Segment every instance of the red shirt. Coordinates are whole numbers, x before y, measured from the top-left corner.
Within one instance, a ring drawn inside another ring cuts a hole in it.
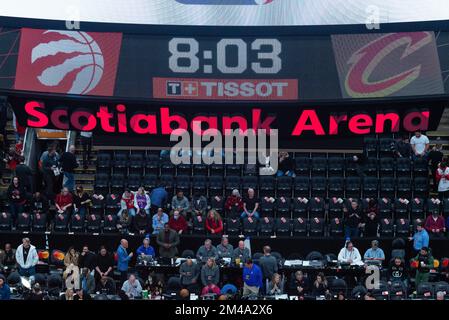
[[[228,210],[230,210],[235,207],[238,209],[238,212],[242,212],[243,210],[243,203],[242,198],[231,195],[231,196],[228,197],[225,204],[225,208]]]
[[[433,219],[432,215],[429,215],[426,220],[425,223],[425,228],[428,232],[432,232],[432,229],[439,229],[440,232],[443,232],[443,228],[445,227],[445,222],[443,217],[439,216],[438,217],[436,221]]]
[[[127,209],[131,209],[134,208],[134,195],[135,194],[131,193],[129,198],[126,198],[122,197],[122,201],[124,201],[126,205]]]
[[[201,296],[203,296],[207,294],[213,294],[220,295],[220,288],[218,286],[214,286],[214,288],[213,288],[210,286],[206,286],[202,289]]]
[[[223,225],[222,220],[220,220],[216,221],[215,219],[211,218],[207,218],[206,221],[206,227],[207,231],[211,232],[213,229],[215,234],[220,233],[223,231]]]
[[[169,227],[177,232],[178,232],[181,230],[183,230],[183,232],[187,231],[188,226],[186,221],[184,217],[181,215],[175,220],[172,216],[169,220]]]
[[[59,194],[56,197],[56,201],[55,201],[61,208],[69,204],[73,203],[73,199],[71,194],[69,192],[67,195]]]

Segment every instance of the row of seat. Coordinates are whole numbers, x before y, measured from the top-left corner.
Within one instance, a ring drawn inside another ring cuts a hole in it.
[[[228,176],[224,177],[218,176],[199,176],[191,177],[187,175],[179,175],[175,177],[165,174],[160,176],[152,175],[128,174],[118,173],[110,175],[105,173],[99,173],[95,175],[94,191],[101,194],[114,193],[121,193],[126,188],[134,190],[142,186],[150,190],[162,184],[170,193],[177,189],[181,190],[188,194],[199,192],[204,195],[214,196],[229,195],[233,189],[244,190],[252,188],[259,192],[259,196],[283,196],[287,197],[294,196],[307,197],[311,196],[330,197],[336,196],[349,197],[375,197],[379,196],[394,197],[428,197],[429,182],[427,177],[418,177],[414,179],[407,177],[401,177],[396,179],[392,177],[366,177],[362,178],[358,177],[332,177],[328,178],[317,176],[311,178],[299,176],[293,177],[283,176],[279,177],[269,176]]]

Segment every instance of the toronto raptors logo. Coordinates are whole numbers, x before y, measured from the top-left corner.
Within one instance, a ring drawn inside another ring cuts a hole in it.
[[[113,33],[90,33],[79,31],[39,30],[23,29],[20,48],[15,89],[83,95],[112,95],[114,86],[121,42],[121,34]]]

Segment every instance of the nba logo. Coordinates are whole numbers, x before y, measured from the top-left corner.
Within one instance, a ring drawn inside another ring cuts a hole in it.
[[[272,3],[275,0],[175,0],[179,3],[189,5],[263,5]]]

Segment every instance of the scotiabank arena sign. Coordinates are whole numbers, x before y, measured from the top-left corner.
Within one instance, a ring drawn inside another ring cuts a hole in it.
[[[170,144],[170,134],[176,129],[183,129],[201,136],[208,129],[217,129],[225,136],[228,129],[239,129],[243,132],[249,129],[278,130],[280,147],[293,147],[306,140],[333,137],[337,139],[341,137],[362,136],[372,134],[412,132],[416,130],[436,130],[447,102],[443,99],[378,102],[374,101],[306,104],[288,103],[244,103],[166,102],[152,102],[144,103],[113,101],[80,98],[70,99],[51,96],[44,97],[10,96],[9,100],[14,109],[20,124],[29,127],[84,131],[93,131],[102,136],[107,135],[120,136],[124,138],[133,136],[148,137],[148,145],[166,146]]]

